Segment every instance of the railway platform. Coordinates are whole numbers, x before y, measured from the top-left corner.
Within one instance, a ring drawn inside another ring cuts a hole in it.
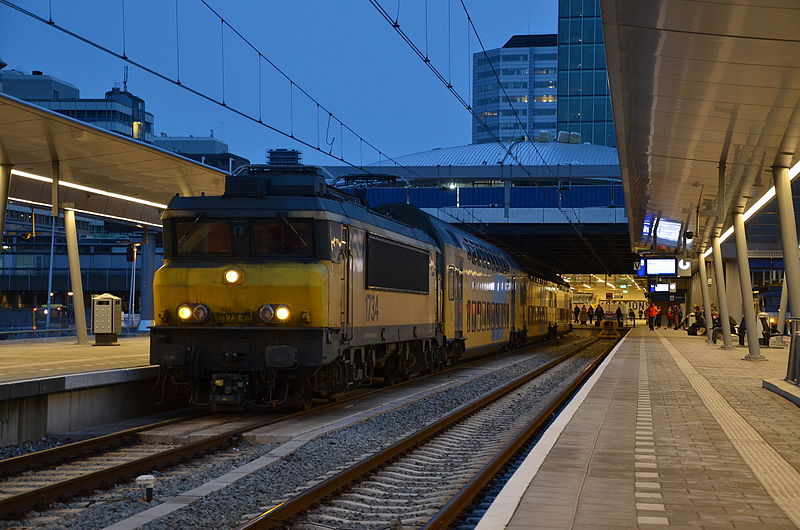
[[[149,365],[149,336],[119,337],[119,346],[98,347],[76,344],[74,337],[66,337],[62,339],[40,342],[24,340],[4,342],[0,342],[0,383],[38,380],[51,377],[82,373],[145,367]]]
[[[708,527],[786,528],[800,526],[800,408],[795,403],[800,389],[779,385],[785,374],[788,348],[763,350],[768,361],[745,361],[746,348],[723,349],[707,345],[703,337],[689,337],[682,331],[635,328],[626,336],[591,388],[583,390],[560,416],[502,490],[478,524],[480,529],[515,528]]]
[[[149,365],[149,336],[120,338],[120,346],[100,347],[75,344],[75,338],[43,342],[17,341],[0,344],[0,418],[0,444],[9,444],[34,439],[52,433],[64,433],[162,410],[156,395],[152,400],[141,397],[151,395],[159,372],[158,367]]]

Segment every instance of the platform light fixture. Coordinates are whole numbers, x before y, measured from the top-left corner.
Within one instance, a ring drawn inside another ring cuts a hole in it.
[[[167,205],[121,194],[114,193],[67,181],[59,180],[58,185],[91,193],[119,199],[161,209],[166,209]],[[14,169],[10,172],[14,175],[43,182],[52,183],[54,179]]]
[[[98,217],[107,218],[132,223],[150,226],[158,228],[163,228],[162,224],[153,223],[145,221],[108,214],[75,208],[63,208],[66,210],[70,210],[82,214]],[[14,197],[9,197],[9,201],[32,205],[50,209],[52,205],[48,203],[27,200]]]
[[[743,217],[743,221],[745,222],[759,211],[774,198],[776,191],[773,185],[769,190],[762,195],[749,209],[744,212]],[[790,184],[800,173],[800,161],[789,169],[788,176]],[[720,245],[733,234],[734,230],[733,225],[720,235]],[[702,255],[703,260],[713,253],[713,248],[708,248]]]

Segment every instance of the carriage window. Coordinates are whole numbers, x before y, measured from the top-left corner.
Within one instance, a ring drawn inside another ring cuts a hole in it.
[[[448,268],[448,300],[454,300],[455,298],[456,290],[455,271],[453,268]]]
[[[255,256],[276,256],[313,257],[314,253],[313,238],[313,222],[309,220],[285,219],[262,221],[253,222],[251,226],[252,242],[252,251]]]
[[[174,221],[175,233],[175,255],[181,256],[219,255],[232,255],[232,236],[230,223],[225,221],[205,221],[186,219]]]

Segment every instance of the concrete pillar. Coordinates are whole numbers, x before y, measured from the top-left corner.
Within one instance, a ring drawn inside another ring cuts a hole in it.
[[[784,275],[777,320],[777,329],[780,334],[776,338],[777,345],[785,345],[784,338],[784,330],[787,316],[788,300],[788,293],[787,289],[786,276]]]
[[[141,265],[140,300],[140,322],[138,328],[139,331],[148,331],[148,327],[154,325],[153,286],[153,275],[155,268],[155,243],[156,235],[145,228],[141,252],[142,256]]]
[[[65,230],[70,271],[71,289],[73,292],[73,305],[77,334],[77,344],[89,344],[86,323],[86,318],[84,304],[84,296],[79,257],[77,231],[74,210],[66,209],[64,213]]]
[[[753,303],[753,292],[749,266],[748,251],[744,221],[742,212],[732,212],[737,259],[739,272],[739,282],[745,323],[747,334],[748,353],[745,357],[746,360],[762,360],[766,358],[761,354],[758,340],[761,335]]]
[[[776,200],[781,238],[785,275],[785,289],[788,289],[788,301],[793,316],[800,316],[800,251],[798,247],[797,231],[791,186],[788,173],[790,168],[783,166],[772,166],[773,177],[776,193]]]
[[[701,255],[698,260],[699,266],[700,284],[700,288],[706,323],[707,328],[706,341],[707,344],[712,344],[711,339],[711,330],[710,328],[712,320],[711,309],[711,303],[710,294],[708,286],[708,279],[705,259]]]
[[[1,244],[4,237],[4,223],[6,215],[11,175],[12,164],[0,164],[0,242]],[[0,243],[0,252],[2,252],[2,246]]]
[[[718,306],[723,339],[723,344],[722,349],[726,349],[733,348],[730,328],[729,315],[723,268],[723,261],[719,236],[712,237],[713,259],[718,299]]]
[[[743,304],[742,293],[740,287],[740,270],[737,261],[728,259],[724,263],[726,292],[729,314],[737,323],[741,322],[743,315],[742,308]]]

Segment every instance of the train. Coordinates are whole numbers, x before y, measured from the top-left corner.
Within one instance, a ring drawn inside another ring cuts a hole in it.
[[[390,383],[441,369],[464,359],[489,354],[571,331],[571,296],[569,286],[557,274],[522,269],[510,255],[478,237],[407,204],[391,204],[371,209],[364,202],[326,183],[324,176],[313,166],[249,165],[238,169],[227,179],[221,196],[175,196],[163,214],[164,261],[153,277],[155,321],[151,329],[150,362],[161,367],[162,384],[185,389],[192,404],[219,409],[306,407],[316,398],[332,398],[357,387],[381,381]]]

